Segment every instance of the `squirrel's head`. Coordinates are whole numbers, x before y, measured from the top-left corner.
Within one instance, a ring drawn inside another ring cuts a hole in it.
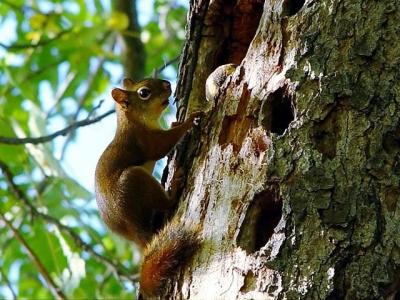
[[[139,118],[148,119],[158,119],[163,111],[168,105],[168,99],[171,94],[171,86],[169,82],[165,80],[150,78],[137,81],[133,81],[132,79],[124,78],[123,83],[124,89],[116,88],[112,90],[112,98],[116,101],[118,110],[122,110],[124,112],[128,119],[135,119]]]

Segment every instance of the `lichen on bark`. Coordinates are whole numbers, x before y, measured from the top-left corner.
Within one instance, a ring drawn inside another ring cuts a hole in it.
[[[395,1],[312,1],[268,0],[264,2],[262,15],[258,15],[258,27],[251,32],[254,37],[242,53],[235,72],[227,79],[215,103],[207,103],[201,97],[206,77],[219,61],[227,63],[221,44],[228,47],[230,34],[225,34],[223,41],[210,38],[217,19],[207,18],[210,13],[214,16],[227,5],[233,9],[243,2],[259,7],[260,1],[226,1],[197,1],[198,6],[209,5],[203,16],[207,21],[206,36],[198,36],[196,52],[188,101],[197,97],[195,106],[204,105],[209,111],[200,129],[188,143],[185,154],[193,158],[182,195],[183,216],[202,225],[203,244],[190,266],[184,269],[172,296],[190,298],[239,299],[376,299],[393,297],[399,287],[400,243],[399,197],[400,191],[400,46],[398,42],[400,10]],[[187,55],[182,68],[191,61]]]

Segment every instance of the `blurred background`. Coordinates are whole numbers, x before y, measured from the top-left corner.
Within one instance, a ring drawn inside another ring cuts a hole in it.
[[[110,91],[113,87],[120,86],[123,77],[141,78],[156,75],[171,81],[174,88],[177,71],[177,64],[185,35],[185,26],[188,4],[183,0],[138,0],[134,1],[88,0],[0,0],[0,249],[0,299],[50,299],[54,298],[89,299],[97,298],[120,299],[133,299],[136,293],[135,280],[140,256],[133,246],[109,232],[99,218],[94,197],[94,171],[99,156],[113,137],[116,123]],[[174,109],[171,105],[161,123],[165,127],[174,120]],[[155,176],[159,178],[163,167],[163,162],[157,164]],[[57,136],[46,138],[46,142],[29,138],[45,137],[53,133]],[[58,135],[58,131],[68,127],[64,135]]]

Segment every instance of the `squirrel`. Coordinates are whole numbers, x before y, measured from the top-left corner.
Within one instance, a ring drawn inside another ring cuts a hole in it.
[[[188,119],[168,130],[164,130],[160,127],[159,120],[161,114],[168,105],[168,99],[171,94],[171,87],[169,81],[152,78],[136,81],[126,78],[123,82],[123,89],[114,88],[111,94],[116,103],[117,119],[117,129],[114,137],[99,159],[95,173],[95,187],[96,199],[102,219],[110,229],[125,238],[136,243],[143,253],[143,261],[140,273],[140,293],[146,297],[153,297],[160,294],[168,278],[172,276],[180,265],[193,254],[200,241],[196,229],[186,227],[175,220],[167,222],[163,220],[172,214],[176,205],[174,197],[170,197],[159,182],[152,175],[155,162],[166,155],[193,125],[195,120],[202,116],[203,112],[195,112],[189,115]]]

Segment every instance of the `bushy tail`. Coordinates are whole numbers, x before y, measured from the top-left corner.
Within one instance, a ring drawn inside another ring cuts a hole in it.
[[[149,297],[159,295],[165,286],[167,280],[176,273],[177,269],[185,263],[194,253],[200,243],[198,230],[193,228],[187,228],[182,224],[173,221],[169,223],[155,236],[151,242],[145,249],[143,255],[144,257],[140,277],[140,291],[144,296]]]

